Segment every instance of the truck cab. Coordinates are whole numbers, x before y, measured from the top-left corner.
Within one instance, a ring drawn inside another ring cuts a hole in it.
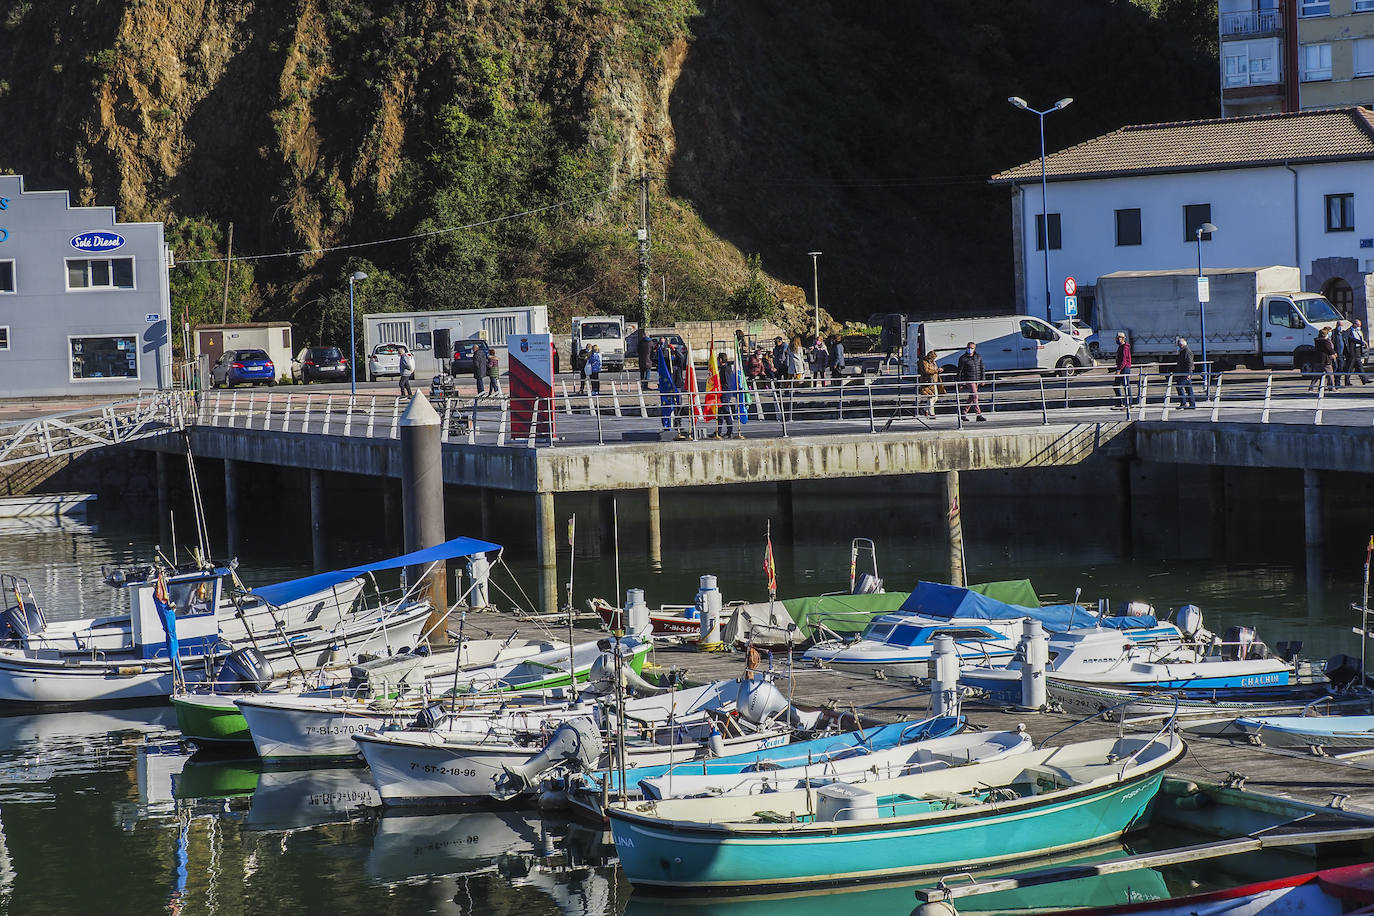
[[[597,345],[602,358],[602,371],[621,371],[625,362],[625,321],[623,316],[572,317],[571,350],[572,370],[581,371],[583,361],[582,352],[584,348],[589,350],[592,345]]]
[[[1297,368],[1306,373],[1320,372],[1320,359],[1315,348],[1315,342],[1322,328],[1334,329],[1335,322],[1342,318],[1322,295],[1311,293],[1296,293],[1291,295],[1266,296],[1263,300],[1261,310],[1262,331],[1261,338],[1263,361],[1266,366],[1273,368]]]

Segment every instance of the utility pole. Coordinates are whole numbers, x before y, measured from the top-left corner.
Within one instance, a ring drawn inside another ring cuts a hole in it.
[[[649,287],[650,277],[649,254],[649,186],[650,178],[646,172],[642,172],[640,179],[640,226],[638,230],[639,256],[639,290],[641,314],[641,335],[646,334],[650,321],[650,300]]]
[[[231,221],[228,226],[228,233],[227,256],[225,264],[225,270],[221,320],[221,325],[227,322],[227,308],[229,295],[230,275],[230,269],[232,262],[233,224]]]

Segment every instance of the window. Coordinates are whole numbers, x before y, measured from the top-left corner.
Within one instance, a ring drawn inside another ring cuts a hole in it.
[[[1325,195],[1326,232],[1354,232],[1353,204],[1353,193]]]
[[[1353,41],[1353,73],[1354,77],[1374,76],[1374,38],[1360,38]]]
[[[110,336],[69,338],[71,357],[71,376],[72,380],[89,379],[121,379],[138,377],[137,358],[137,338],[133,336]]]
[[[1330,14],[1330,5],[1329,0],[1299,0],[1299,15],[1302,17],[1325,16]]]
[[[0,293],[16,293],[14,264],[13,260],[0,261]]]
[[[1302,45],[1299,50],[1300,62],[1300,77],[1303,82],[1328,80],[1332,79],[1331,47],[1329,43]]]
[[[1128,209],[1119,209],[1115,211],[1116,231],[1116,246],[1137,246],[1141,244],[1141,211],[1138,207]]]
[[[9,330],[8,326],[0,326],[0,351],[8,351],[10,347]]]
[[[68,289],[109,288],[130,289],[134,288],[133,257],[121,258],[89,259],[70,259],[66,260]]]
[[[1353,12],[1363,12],[1374,11],[1374,0],[1354,0],[1353,7]]]
[[[1185,242],[1197,242],[1197,230],[1202,224],[1211,222],[1210,204],[1193,204],[1184,206],[1184,214]],[[1211,233],[1203,233],[1202,240],[1211,241]]]
[[[1279,82],[1279,39],[1271,39],[1225,42],[1222,47],[1224,87],[1229,88],[1273,84]]]
[[[1057,213],[1049,213],[1049,249],[1054,250],[1061,249],[1062,242],[1061,229],[1061,215]],[[1045,220],[1043,215],[1037,214],[1036,219],[1036,233],[1037,239],[1036,250],[1045,250]]]
[[[414,335],[414,347],[417,351],[422,350],[428,350],[431,348],[432,340],[430,332],[423,332],[417,331]]]
[[[1034,319],[1021,319],[1020,324],[1021,334],[1025,339],[1043,341],[1054,341],[1058,336],[1054,329]]]
[[[1304,325],[1291,304],[1284,300],[1274,300],[1269,302],[1268,314],[1269,325],[1290,329],[1296,328],[1301,329]]]
[[[483,328],[486,332],[486,339],[491,346],[501,346],[505,345],[507,337],[516,333],[516,316],[500,316],[496,317],[483,319]]]

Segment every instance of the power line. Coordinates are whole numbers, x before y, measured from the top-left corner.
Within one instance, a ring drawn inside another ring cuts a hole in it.
[[[468,224],[449,227],[397,237],[321,248],[298,250],[265,254],[236,256],[232,258],[179,259],[176,265],[191,264],[218,263],[229,261],[252,261],[353,250],[426,238],[492,225],[562,208],[593,199],[612,196],[620,191],[619,186],[613,186],[605,191],[563,201],[513,214],[505,215]]]

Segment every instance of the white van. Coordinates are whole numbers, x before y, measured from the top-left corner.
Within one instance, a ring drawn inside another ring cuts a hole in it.
[[[938,352],[937,362],[944,371],[954,371],[968,342],[975,342],[987,371],[1067,372],[1092,367],[1094,363],[1083,342],[1038,318],[1024,314],[920,322],[910,326],[903,356],[902,374],[915,374],[920,355],[932,349]]]

